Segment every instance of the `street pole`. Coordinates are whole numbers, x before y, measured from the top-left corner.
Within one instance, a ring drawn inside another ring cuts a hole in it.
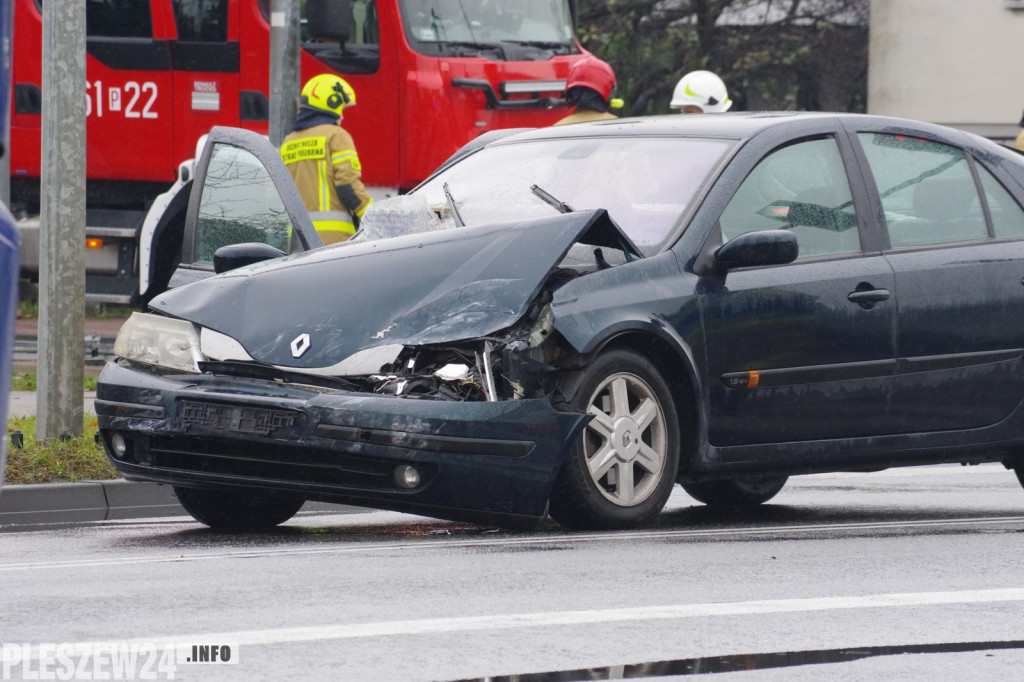
[[[80,437],[83,432],[84,380],[85,232],[86,118],[85,81],[85,3],[80,0],[47,0],[43,3],[41,200],[37,400],[36,438],[40,441],[69,434]]]
[[[271,143],[279,147],[283,139],[291,130],[296,115],[294,103],[300,89],[300,30],[298,0],[271,0],[270,62],[269,79],[269,131]]]

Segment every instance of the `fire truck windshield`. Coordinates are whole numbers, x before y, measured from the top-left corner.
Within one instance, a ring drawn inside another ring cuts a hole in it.
[[[523,50],[546,51],[556,54],[575,52],[571,14],[566,0],[400,0],[406,35],[412,47],[423,54],[460,56],[477,51],[482,56],[510,59],[518,58]]]

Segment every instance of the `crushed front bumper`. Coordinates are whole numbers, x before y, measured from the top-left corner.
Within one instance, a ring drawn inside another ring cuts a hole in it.
[[[309,499],[409,512],[449,519],[521,527],[535,525],[544,516],[550,490],[568,449],[589,418],[583,415],[556,412],[546,400],[458,402],[320,390],[260,380],[200,375],[160,376],[111,361],[99,376],[96,404],[101,438],[114,467],[127,479],[151,481],[178,486],[295,493]],[[396,470],[407,465],[415,468],[420,480],[413,488],[403,488]],[[125,447],[114,449],[115,439]]]

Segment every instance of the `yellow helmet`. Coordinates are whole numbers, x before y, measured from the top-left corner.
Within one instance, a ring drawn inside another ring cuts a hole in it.
[[[356,104],[355,91],[345,80],[334,74],[320,74],[310,79],[303,87],[301,93],[301,102],[303,106],[341,116],[344,108]]]

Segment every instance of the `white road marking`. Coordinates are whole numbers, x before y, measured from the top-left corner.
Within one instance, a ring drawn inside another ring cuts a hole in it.
[[[1024,524],[1024,516],[1008,517],[979,517],[952,519],[834,524],[824,524],[694,530],[678,530],[622,531],[603,533],[548,535],[486,539],[456,539],[450,536],[439,536],[412,542],[365,542],[332,546],[296,547],[277,549],[260,549],[184,554],[37,562],[17,562],[0,564],[0,572],[30,570],[79,568],[254,558],[328,554],[343,554],[422,550],[433,551],[438,550],[449,551],[454,548],[479,548],[585,544],[595,542],[635,542],[639,540],[694,539],[810,534],[873,530],[894,530],[920,528],[943,528],[1017,525]]]
[[[832,472],[816,474],[805,474],[792,476],[786,486],[808,480],[826,480],[832,478],[840,479],[847,478],[863,478],[872,479],[892,477],[898,477],[923,478],[933,476],[956,476],[1003,475],[1010,482],[1016,486],[1015,473],[1001,464],[992,462],[975,465],[946,464],[897,467],[877,471],[863,472]]]
[[[559,612],[544,612],[426,619],[369,623],[330,624],[302,627],[193,633],[181,635],[139,637],[134,639],[76,643],[75,646],[106,648],[126,644],[188,644],[198,642],[230,642],[242,645],[265,645],[365,638],[559,626],[589,625],[622,622],[815,612],[851,609],[918,607],[1024,601],[1024,588],[1008,588],[943,592],[901,593],[717,603],[691,604]],[[38,657],[38,650],[33,646],[31,657]]]

